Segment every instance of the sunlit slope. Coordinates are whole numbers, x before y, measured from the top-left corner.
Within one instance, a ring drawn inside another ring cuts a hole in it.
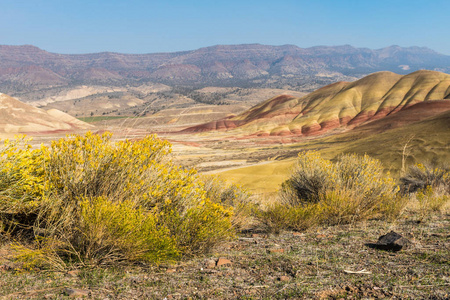
[[[393,176],[399,176],[402,166],[403,158],[406,166],[417,163],[428,162],[446,163],[450,162],[450,101],[435,101],[431,103],[419,103],[401,112],[367,124],[348,132],[306,141],[302,143],[293,144],[283,146],[289,149],[298,149],[298,151],[317,150],[327,159],[333,159],[343,153],[367,154],[382,161],[386,171],[390,171]],[[271,162],[243,168],[239,168],[219,173],[219,176],[232,182],[238,183],[252,191],[266,193],[275,192],[288,177],[295,160],[291,159]],[[417,118],[421,111],[427,111],[422,116],[422,120],[412,123],[412,119]],[[438,110],[444,110],[439,115]]]
[[[233,132],[263,136],[270,135],[277,135],[281,136],[294,135],[298,136],[319,135],[336,128],[351,128],[398,112],[405,108],[420,102],[446,99],[450,99],[450,75],[434,71],[422,70],[403,76],[390,72],[380,72],[372,74],[354,82],[340,82],[326,86],[300,98],[283,95],[268,100],[235,117],[212,122],[190,128],[186,131],[197,132],[215,130],[229,130],[233,128]]]
[[[365,154],[366,153],[382,161],[387,169],[390,169],[394,174],[398,174],[401,168],[403,156],[407,166],[415,163],[430,162],[444,163],[448,164],[450,161],[450,109],[443,113],[416,123],[396,128],[377,134],[373,134],[369,136],[352,141],[342,143],[342,152]]]
[[[287,160],[270,162],[246,167],[239,168],[217,173],[218,176],[230,182],[235,183],[254,193],[272,193],[277,191],[280,187],[282,182],[284,182],[288,178],[295,161],[294,159],[289,159]]]
[[[84,122],[80,121],[65,113],[57,110],[53,110],[47,111],[31,106],[20,101],[5,94],[0,94],[0,133],[5,134],[30,133],[64,131],[80,129],[88,129],[94,127]]]

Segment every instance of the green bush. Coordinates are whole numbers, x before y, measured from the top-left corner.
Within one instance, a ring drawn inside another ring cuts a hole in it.
[[[147,136],[141,140],[112,142],[110,133],[100,135],[88,133],[84,136],[74,135],[52,142],[51,146],[32,150],[25,139],[7,142],[0,152],[0,220],[5,231],[32,229],[35,237],[44,238],[45,242],[36,242],[36,247],[53,245],[54,252],[62,258],[74,260],[84,264],[107,263],[123,260],[145,260],[154,262],[207,251],[218,242],[232,237],[234,231],[231,224],[232,207],[225,208],[209,199],[203,183],[194,170],[184,169],[173,164],[170,154],[171,150],[170,144],[153,136]]]

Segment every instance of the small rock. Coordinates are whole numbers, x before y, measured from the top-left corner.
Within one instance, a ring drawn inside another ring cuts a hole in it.
[[[68,271],[67,274],[71,277],[77,277],[79,275],[80,271],[78,270],[70,270],[72,271]]]
[[[219,260],[217,262],[216,266],[218,267],[227,265],[231,265],[232,263],[231,261],[225,258],[219,258]]]
[[[393,231],[392,231],[387,234],[380,237],[376,243],[370,243],[366,244],[367,247],[383,250],[396,252],[401,250],[402,248],[407,246],[411,244],[411,242],[410,241],[399,234]]]
[[[215,268],[216,265],[216,261],[212,259],[208,259],[204,261],[204,264],[205,268],[210,269]]]
[[[268,249],[268,253],[284,253],[284,249],[282,248],[271,248],[273,249]]]
[[[87,290],[78,289],[72,288],[66,288],[64,291],[66,295],[67,295],[70,297],[87,297],[91,295],[91,291]]]
[[[173,293],[175,294],[170,294],[165,298],[170,299],[180,299],[182,295],[179,293]]]
[[[287,282],[291,280],[292,279],[288,276],[284,276],[286,275],[278,277],[278,280],[283,282]]]

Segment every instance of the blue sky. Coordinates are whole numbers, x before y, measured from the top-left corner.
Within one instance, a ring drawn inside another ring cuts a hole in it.
[[[450,1],[446,0],[316,0],[280,0],[276,1],[230,0],[189,1],[167,0],[154,1],[134,0],[0,0],[0,44],[13,45],[32,44],[50,52],[65,53],[88,53],[106,51],[129,53],[147,53],[189,50],[220,44],[258,43],[272,45],[292,44],[302,47],[349,44],[357,47],[380,48],[395,44],[402,46],[425,46],[450,56],[450,47],[448,15],[450,8]]]

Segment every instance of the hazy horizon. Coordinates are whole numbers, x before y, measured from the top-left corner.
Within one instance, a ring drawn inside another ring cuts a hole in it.
[[[175,51],[155,52],[148,52],[136,53],[126,52],[108,51],[108,50],[96,52],[72,53],[62,53],[50,51],[42,48],[35,45],[29,44],[14,45],[4,44],[0,44],[0,46],[19,46],[17,47],[25,46],[29,46],[36,47],[40,49],[51,53],[67,55],[81,55],[85,54],[106,53],[115,53],[135,55],[147,54],[170,53],[193,51],[204,48],[209,48],[219,46],[228,46],[251,45],[257,45],[274,47],[291,46],[295,46],[304,49],[320,47],[340,47],[349,46],[358,49],[362,49],[379,50],[391,47],[412,48],[426,48],[430,50],[434,51],[440,54],[445,54],[435,50],[426,46],[419,46],[413,45],[411,46],[389,45],[379,48],[357,47],[353,45],[346,44],[338,45],[317,45],[306,47],[302,47],[298,45],[290,44],[277,45],[273,45],[257,43],[245,43],[241,44],[221,44],[211,45],[193,49],[187,49]]]

